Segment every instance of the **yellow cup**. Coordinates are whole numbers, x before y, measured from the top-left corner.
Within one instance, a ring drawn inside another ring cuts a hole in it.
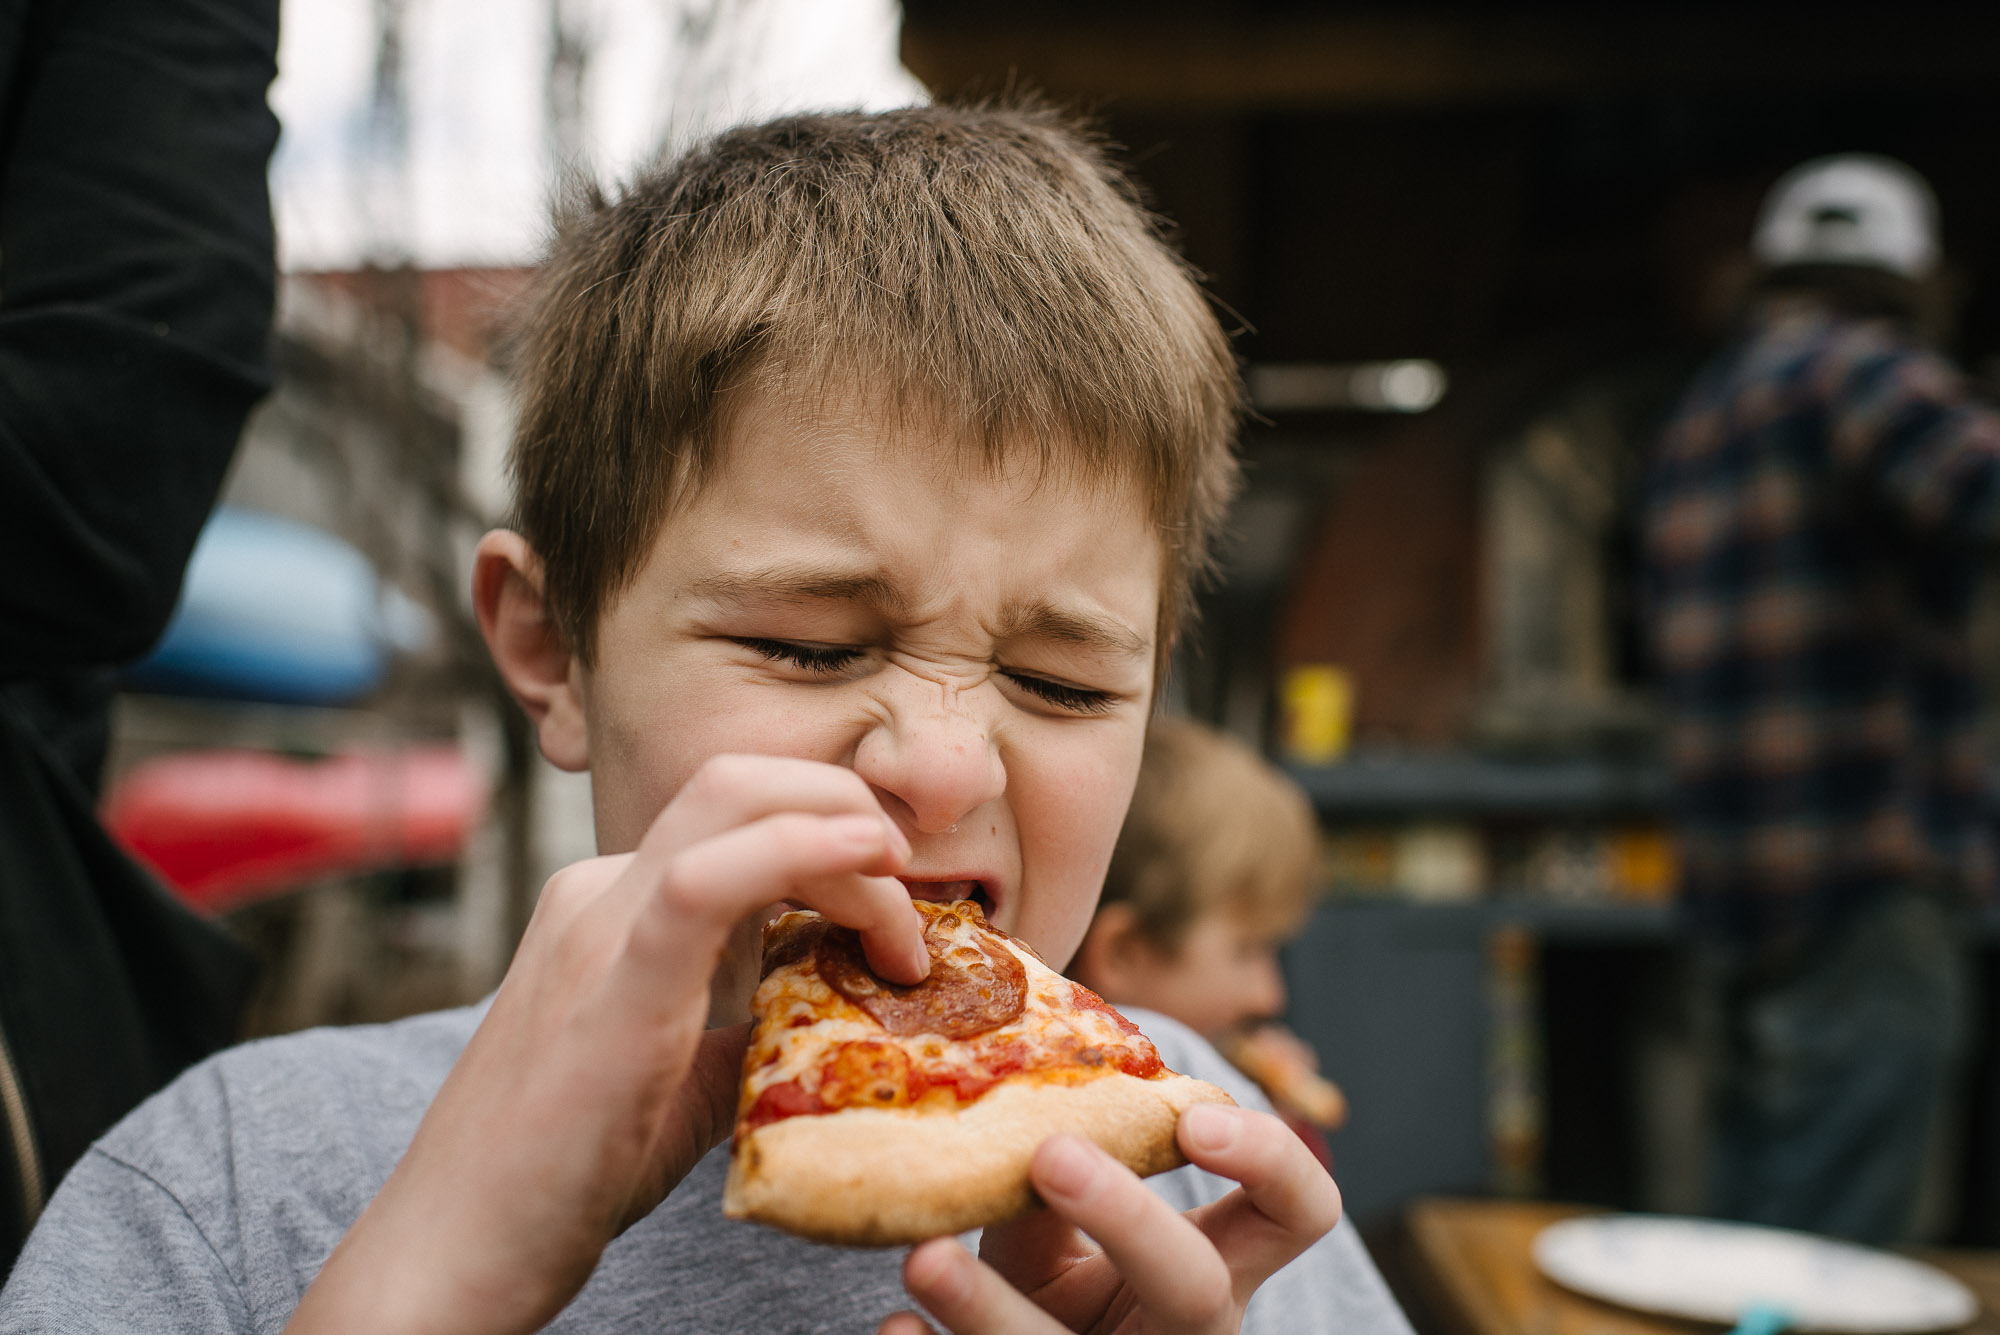
[[[1284,715],[1284,750],[1288,759],[1298,764],[1328,764],[1340,758],[1348,750],[1355,692],[1351,676],[1343,668],[1326,664],[1306,664],[1289,668],[1282,679],[1281,693]]]

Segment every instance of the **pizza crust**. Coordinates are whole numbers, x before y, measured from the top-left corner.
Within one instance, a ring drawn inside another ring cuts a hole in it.
[[[901,1245],[998,1223],[1038,1205],[1027,1176],[1032,1155],[1041,1142],[1060,1131],[1083,1135],[1143,1177],[1184,1163],[1174,1135],[1180,1113],[1199,1103],[1232,1103],[1223,1089],[1183,1075],[1148,1080],[1116,1072],[1077,1083],[1008,1080],[962,1108],[950,1111],[856,1108],[777,1121],[757,1128],[737,1140],[723,1198],[725,1214],[752,1219],[822,1242],[859,1246]]]

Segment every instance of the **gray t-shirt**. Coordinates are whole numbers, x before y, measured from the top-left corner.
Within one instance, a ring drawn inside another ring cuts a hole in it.
[[[241,1046],[194,1067],[111,1130],[68,1174],[30,1238],[0,1298],[0,1335],[64,1332],[278,1332],[340,1237],[384,1182],[484,1011],[475,1006],[383,1026],[323,1030]],[[720,1215],[719,1197],[728,1162],[726,1145],[709,1154],[656,1210],[613,1243],[580,1295],[546,1329],[559,1332],[871,1332],[886,1313],[913,1305],[899,1284],[900,1250],[860,1251],[814,1245]],[[1245,1331],[1409,1335],[1407,1323],[1346,1221],[1265,1285],[1253,1302]],[[1194,1034],[1163,1016],[1133,1014],[1170,1067],[1219,1083],[1247,1106],[1267,1106],[1255,1090]],[[1162,1196],[1184,1209],[1217,1197],[1233,1185],[1189,1167],[1149,1180]]]

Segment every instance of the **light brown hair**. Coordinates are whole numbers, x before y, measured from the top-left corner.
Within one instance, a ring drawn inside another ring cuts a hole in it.
[[[1151,722],[1133,801],[1115,848],[1101,901],[1129,903],[1141,931],[1157,945],[1176,950],[1190,925],[1210,911],[1228,910],[1256,932],[1277,937],[1297,929],[1314,895],[1319,830],[1311,807],[1299,787],[1244,743],[1186,718],[1162,717]]]
[[[1022,451],[1056,481],[1135,483],[1146,498],[1163,547],[1162,653],[1173,637],[1237,481],[1231,447],[1241,407],[1240,379],[1227,339],[1197,282],[1099,141],[1044,105],[1018,104],[797,116],[726,132],[610,199],[591,197],[566,220],[526,309],[515,357],[521,410],[512,462],[517,526],[544,562],[545,593],[560,632],[587,664],[599,611],[637,572],[659,527],[716,466],[717,443],[735,395],[778,388],[806,395],[860,386],[889,413],[916,413],[992,467]]]

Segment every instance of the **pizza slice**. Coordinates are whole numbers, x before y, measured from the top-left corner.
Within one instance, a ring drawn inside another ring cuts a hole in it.
[[[1031,1156],[1044,1138],[1065,1131],[1085,1136],[1142,1176],[1184,1163],[1174,1136],[1180,1113],[1199,1102],[1230,1103],[1224,1090],[1166,1069],[1152,1043],[1099,997],[1049,968],[1030,947],[988,924],[976,902],[946,905],[915,901],[932,961],[929,977],[913,987],[886,983],[869,970],[856,934],[809,911],[788,912],[765,928],[763,979],[753,998],[754,1029],[747,1055],[723,1210],[822,1242],[874,1246],[904,1244],[1001,1222],[1037,1204],[1028,1180]]]
[[[1319,1074],[1316,1056],[1311,1047],[1283,1026],[1273,1022],[1263,1022],[1231,1032],[1216,1041],[1221,1054],[1261,1088],[1281,1112],[1291,1112],[1313,1125],[1329,1131],[1339,1129],[1346,1121],[1348,1103],[1339,1087]]]

